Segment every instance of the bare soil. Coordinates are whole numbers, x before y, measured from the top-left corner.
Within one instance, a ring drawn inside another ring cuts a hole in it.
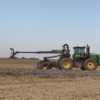
[[[30,75],[18,74],[16,75],[10,74],[8,75],[0,75],[0,100],[100,100],[100,77],[94,76],[82,76],[64,75]],[[19,72],[32,71],[45,71],[43,70],[36,69],[36,63],[39,61],[27,60],[11,60],[7,59],[9,60],[0,60],[0,71],[15,71]],[[79,72],[84,72],[79,68],[74,68],[70,71]],[[90,73],[100,73],[100,68],[98,67],[99,68],[95,71],[91,71],[93,72],[87,71]],[[60,70],[56,69],[58,70],[44,70],[47,71],[63,71],[65,70]]]

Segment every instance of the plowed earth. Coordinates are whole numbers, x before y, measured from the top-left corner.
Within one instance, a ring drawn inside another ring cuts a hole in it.
[[[13,74],[10,74],[6,75],[0,75],[0,100],[100,100],[100,77],[94,76],[83,76],[65,75],[35,75]],[[5,71],[20,72],[39,71],[43,71],[45,70],[42,70],[36,69],[36,65],[37,61],[29,60],[11,60],[7,59],[9,60],[0,60],[0,71]],[[74,68],[69,72],[81,72],[96,73],[100,73],[100,68],[98,67],[96,71],[91,71],[93,72],[87,71],[83,71],[79,69],[81,68]],[[65,70],[51,70],[47,69],[47,70],[44,71],[50,72],[61,72]]]

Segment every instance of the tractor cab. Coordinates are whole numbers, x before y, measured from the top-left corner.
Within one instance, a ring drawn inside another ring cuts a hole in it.
[[[88,46],[78,47],[80,46],[73,47],[74,51],[74,54],[72,55],[74,59],[87,58],[89,55],[89,46],[87,45]]]

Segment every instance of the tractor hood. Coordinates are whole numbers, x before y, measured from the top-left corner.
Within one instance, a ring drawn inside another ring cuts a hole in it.
[[[95,59],[97,62],[99,66],[100,64],[100,54],[92,53],[90,53],[89,57]]]

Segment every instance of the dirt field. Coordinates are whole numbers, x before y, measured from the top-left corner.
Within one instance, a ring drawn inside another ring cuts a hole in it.
[[[0,100],[100,100],[100,77],[92,76],[76,76],[70,75],[72,76],[64,75],[23,75],[25,74],[19,75],[12,75],[8,74],[10,75],[0,75]],[[20,72],[31,71],[44,71],[42,70],[38,70],[36,69],[36,65],[37,61],[27,60],[0,60],[0,70],[3,71],[16,71]],[[100,73],[100,69],[98,66],[98,69],[96,71],[92,71],[92,73]],[[73,68],[74,73],[75,71],[82,72],[79,68],[77,69]],[[44,70],[47,71],[55,71],[53,70]],[[62,71],[60,70],[54,70],[57,71]]]

